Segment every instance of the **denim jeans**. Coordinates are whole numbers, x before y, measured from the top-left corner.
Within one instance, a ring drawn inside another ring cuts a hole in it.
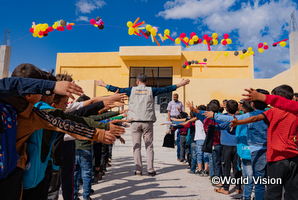
[[[91,193],[92,177],[93,170],[92,157],[92,150],[76,150],[75,173],[74,171],[74,199],[78,199],[79,181],[80,179],[79,174],[81,174],[83,182],[83,190],[84,190],[82,195],[84,200],[89,198]]]
[[[216,144],[218,145],[213,146],[212,154],[213,166],[214,172],[214,176],[218,176],[218,177],[222,176],[221,158],[221,144]]]
[[[177,146],[177,159],[181,160],[180,159],[180,133],[179,135],[177,130],[176,146]]]
[[[257,177],[263,178],[265,177],[267,161],[266,154],[267,149],[262,149],[262,150],[251,152],[251,157],[253,173],[256,181],[259,178]],[[265,186],[264,184],[256,184],[255,187],[255,200],[264,200]]]
[[[207,154],[207,155],[209,159],[209,176],[212,177],[214,176],[214,166],[212,157],[212,153],[205,153],[203,154]]]
[[[251,161],[252,160],[242,159],[242,163],[243,173],[244,178],[247,178],[248,176],[248,184],[244,184],[243,199],[244,200],[251,200],[251,195],[253,187],[253,181],[252,176],[253,178],[253,173]]]
[[[209,163],[209,157],[208,153],[203,152],[202,150],[204,142],[204,140],[197,140],[196,143],[196,149],[197,159],[197,163],[200,164],[204,162],[205,163]]]
[[[195,173],[197,162],[196,146],[196,143],[194,142],[192,143],[191,144],[191,172]]]

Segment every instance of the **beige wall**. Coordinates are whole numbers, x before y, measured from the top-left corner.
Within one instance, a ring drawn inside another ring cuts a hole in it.
[[[283,84],[288,84],[297,89],[296,77],[298,66],[294,65],[288,70],[270,79],[254,79],[253,68],[253,56],[247,57],[243,60],[238,57],[234,56],[234,52],[228,52],[229,56],[225,57],[223,51],[217,60],[214,60],[220,52],[212,51],[207,51],[203,52],[195,51],[181,51],[181,47],[177,46],[165,46],[161,47],[120,47],[120,52],[100,53],[58,53],[57,58],[56,73],[60,73],[66,71],[73,76],[73,80],[79,80],[88,96],[99,96],[111,94],[103,88],[94,86],[94,80],[102,79],[108,84],[123,87],[129,87],[129,73],[130,67],[173,67],[173,84],[178,83],[183,78],[188,78],[192,81],[184,88],[179,88],[177,91],[179,97],[184,103],[189,100],[198,105],[207,103],[212,99],[217,99],[221,101],[224,99],[231,99],[240,100],[244,88],[263,88],[270,91],[276,86]],[[181,68],[185,61],[194,60],[198,60],[202,62],[204,58],[207,58],[207,69],[203,67],[201,73],[199,65],[191,65],[189,70]]]

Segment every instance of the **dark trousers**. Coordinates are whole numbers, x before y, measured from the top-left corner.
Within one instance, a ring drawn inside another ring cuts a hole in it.
[[[22,193],[23,171],[24,173],[23,169],[17,167],[16,169],[15,169],[11,172],[9,174],[5,179],[0,180],[0,199],[3,200],[19,200]]]
[[[93,154],[95,162],[95,167],[100,167],[101,160],[102,154],[102,143],[94,143],[93,146]]]
[[[108,150],[108,145],[104,144],[102,144],[101,158],[100,165],[100,170],[98,171],[103,172],[105,169],[106,171],[106,165],[108,158],[108,152],[107,154]]]
[[[23,200],[47,200],[48,192],[52,176],[52,167],[48,166],[45,172],[45,176],[43,180],[34,188],[30,188],[30,189],[23,190]]]
[[[228,177],[226,178],[230,177],[231,168],[231,164],[233,164],[233,174],[236,179],[241,177],[242,174],[240,170],[239,172],[238,166],[241,167],[241,163],[237,154],[237,151],[236,146],[230,146],[222,145],[222,158],[223,172],[223,176]],[[229,191],[229,183],[228,185],[225,181],[224,183],[224,190]],[[240,190],[242,185],[237,182],[236,187],[236,189]]]
[[[286,159],[274,162],[268,162],[267,165],[267,175],[272,179],[276,179],[281,178],[282,182],[282,184],[278,183],[274,184],[269,184],[267,185],[267,189],[265,192],[265,200],[278,200],[282,199],[282,195],[283,187],[285,190],[284,199],[287,200],[293,200],[298,198],[298,156],[296,156],[296,157],[288,159]]]
[[[214,172],[214,176],[218,176],[218,177],[222,176],[222,172],[221,159],[221,144],[218,144],[213,146],[212,155],[213,166]]]
[[[59,191],[61,182],[61,168],[58,170],[56,170],[52,169],[52,178],[50,184],[50,186],[48,192],[48,200],[58,200]]]
[[[188,144],[187,146],[187,136],[185,135],[180,135],[180,162],[183,162],[186,157],[187,162],[188,162],[189,146]]]
[[[112,159],[112,152],[113,144],[111,144],[107,147],[109,147],[108,155],[108,159]]]
[[[75,140],[72,140],[68,141],[64,141],[63,146],[62,160],[63,160],[61,168],[61,173],[62,191],[62,195],[64,200],[72,200],[73,198],[73,192],[74,188],[73,181],[74,174],[75,160],[75,151],[76,149]]]

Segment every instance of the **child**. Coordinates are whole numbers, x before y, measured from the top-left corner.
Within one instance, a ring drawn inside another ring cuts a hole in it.
[[[298,188],[297,184],[298,178],[298,156],[297,146],[294,139],[298,124],[297,117],[293,114],[276,108],[272,108],[259,115],[254,116],[243,120],[237,120],[236,118],[232,121],[231,126],[234,127],[237,125],[245,124],[264,120],[269,123],[267,133],[267,174],[270,179],[274,178],[276,182],[280,178],[283,183],[269,184],[267,185],[267,189],[265,193],[265,199],[281,199],[282,197],[283,187],[285,190],[285,199],[296,199],[298,192]],[[287,85],[282,85],[275,88],[272,92],[272,94],[281,96],[291,100],[293,96],[293,89]]]

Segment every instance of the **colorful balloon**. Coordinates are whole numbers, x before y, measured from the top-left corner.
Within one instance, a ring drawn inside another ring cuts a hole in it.
[[[213,33],[212,36],[213,39],[217,39],[218,35],[217,33]]]
[[[258,48],[262,48],[263,47],[263,43],[259,43],[258,46]]]
[[[224,55],[226,58],[228,56],[228,52],[225,52]]]
[[[229,38],[229,34],[225,33],[227,34],[224,34],[223,38],[224,36],[224,39],[228,39]]]
[[[241,54],[240,57],[241,61],[242,60],[245,58],[243,54]]]
[[[262,48],[260,48],[258,49],[259,53],[263,53],[264,51],[264,49]]]
[[[285,47],[287,43],[284,41],[283,41],[279,43],[281,47]]]
[[[249,47],[248,50],[250,53],[252,51],[252,47]]]
[[[250,54],[247,52],[245,54],[246,57],[249,57]]]
[[[180,38],[176,38],[175,41],[176,44],[180,44],[181,42]]]
[[[230,38],[226,39],[227,43],[227,44],[231,44],[232,42],[232,41]]]

